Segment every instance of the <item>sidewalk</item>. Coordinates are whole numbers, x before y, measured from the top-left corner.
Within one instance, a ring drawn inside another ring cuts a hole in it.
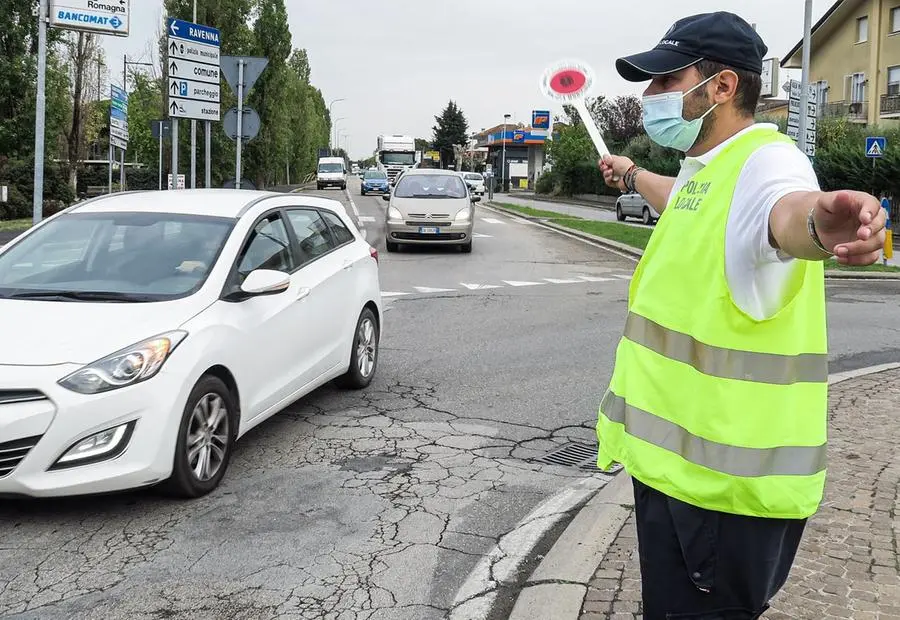
[[[845,381],[832,387],[830,396],[829,437],[829,472],[825,499],[819,513],[811,519],[788,582],[763,618],[770,620],[847,618],[867,620],[900,618],[900,565],[898,561],[900,526],[900,441],[900,369]],[[633,511],[630,511],[617,537],[607,549],[588,587],[579,620],[620,620],[641,618],[640,585]]]
[[[900,459],[900,368],[871,368],[868,375],[850,374],[831,376],[829,419],[829,467],[825,498],[819,511],[810,521],[788,581],[763,618],[767,620],[813,620],[847,618],[859,620],[900,620]],[[630,479],[622,472],[580,511],[524,583],[509,618],[513,620],[632,620],[642,619],[640,576]]]

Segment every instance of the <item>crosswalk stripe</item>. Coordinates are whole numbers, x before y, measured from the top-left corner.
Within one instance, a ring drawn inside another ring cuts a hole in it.
[[[486,223],[493,224],[505,224],[502,221],[494,218],[481,218],[482,221]]]
[[[430,293],[449,292],[453,292],[457,289],[441,288],[424,287],[418,286],[413,287],[420,293]]]
[[[580,279],[589,282],[605,282],[614,281],[614,278],[607,278],[591,276],[579,276]]]
[[[631,280],[633,276],[629,275],[621,275],[617,274],[613,277],[623,280]]]
[[[483,284],[479,284],[459,283],[464,287],[470,290],[482,290],[503,288],[497,285]]]
[[[543,282],[517,281],[504,281],[503,282],[511,286],[516,287],[522,287],[542,285]]]
[[[493,236],[480,233],[473,233],[473,237],[476,238],[493,238]]]
[[[361,216],[358,218],[360,222],[369,222],[373,223],[376,222],[376,218],[371,216]]]
[[[382,291],[381,295],[382,295],[383,299],[385,297],[394,297],[407,295],[410,293],[402,292],[390,292]]]
[[[547,278],[543,278],[548,282],[554,284],[568,284],[579,283],[583,280],[569,279],[563,279]]]

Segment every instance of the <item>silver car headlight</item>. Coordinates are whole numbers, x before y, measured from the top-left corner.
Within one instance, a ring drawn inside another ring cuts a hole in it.
[[[392,206],[388,210],[388,220],[403,220],[403,216],[401,212],[397,208]]]
[[[458,212],[454,218],[456,222],[466,222],[470,221],[471,217],[471,213],[472,209],[470,207],[466,207]]]
[[[63,378],[58,383],[63,387],[81,394],[96,394],[113,390],[146,381],[157,374],[170,354],[187,337],[187,332],[175,330],[151,338],[126,348],[94,362]]]

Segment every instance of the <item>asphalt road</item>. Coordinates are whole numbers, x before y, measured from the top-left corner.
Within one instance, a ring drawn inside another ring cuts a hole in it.
[[[381,221],[385,203],[378,197],[361,197],[352,181],[352,205],[338,189],[310,193],[342,200],[379,251],[387,311],[378,376],[369,390],[352,394],[324,387],[253,431],[240,442],[223,486],[210,496],[193,502],[172,501],[148,492],[66,500],[5,502],[0,509],[0,617],[39,619],[74,618],[147,618],[425,620],[441,618],[451,609],[458,590],[481,558],[533,508],[587,474],[577,469],[536,463],[534,459],[571,442],[591,445],[596,408],[610,374],[614,347],[624,321],[628,279],[634,262],[524,221],[479,207],[472,255],[441,248],[387,254]],[[829,285],[833,361],[842,370],[900,358],[897,348],[899,282]]]

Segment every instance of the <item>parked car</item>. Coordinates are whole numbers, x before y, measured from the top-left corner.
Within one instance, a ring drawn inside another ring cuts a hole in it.
[[[480,173],[470,172],[463,173],[464,180],[472,192],[473,193],[483,197],[485,193],[485,179]]]
[[[480,201],[480,197],[471,195],[459,173],[449,170],[427,169],[411,169],[406,171],[397,183],[392,194],[384,194],[383,199],[390,203],[386,212],[386,247],[389,252],[399,251],[401,244],[447,244],[458,245],[465,254],[471,252],[474,222],[474,203]]]
[[[361,187],[361,195],[365,196],[369,192],[390,193],[390,188],[387,175],[383,172],[376,170],[371,170],[365,172],[362,178]]]
[[[0,495],[48,496],[90,494],[157,485],[178,496],[197,497],[213,491],[224,477],[236,440],[292,402],[333,379],[346,388],[365,388],[376,372],[382,315],[376,251],[364,240],[339,202],[300,195],[228,190],[118,193],[76,204],[26,232],[0,250],[0,368]]]
[[[643,223],[647,225],[654,223],[660,218],[660,215],[644,197],[638,193],[628,193],[620,195],[616,202],[616,214],[618,221],[624,221],[628,217],[640,218]]]

